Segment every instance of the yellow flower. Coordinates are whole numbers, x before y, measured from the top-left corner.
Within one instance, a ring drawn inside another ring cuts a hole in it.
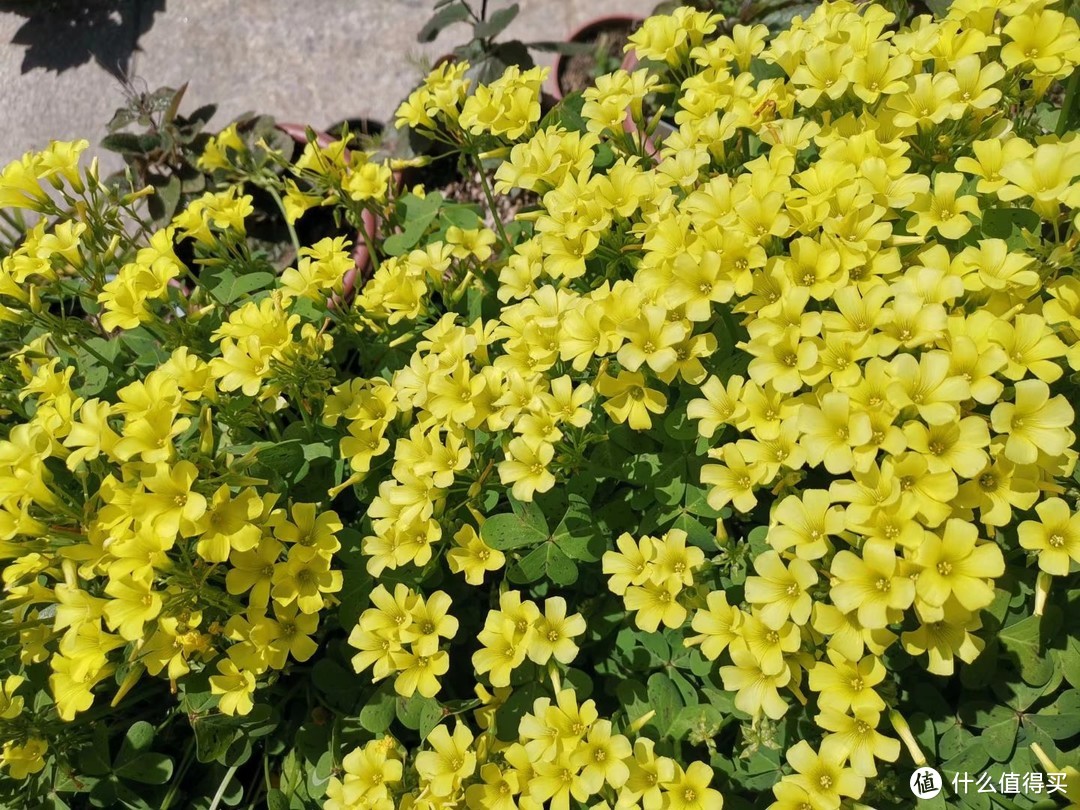
[[[342,529],[343,525],[335,512],[331,511],[318,512],[315,503],[294,503],[291,509],[292,522],[285,520],[283,512],[276,514],[272,522],[274,536],[285,543],[295,544],[289,550],[290,556],[295,555],[302,558],[320,555],[329,558],[340,549],[341,545],[335,534]],[[238,547],[239,552],[246,549]]]
[[[974,478],[989,463],[985,449],[990,443],[990,437],[985,417],[971,416],[958,421],[928,426],[914,419],[903,425],[903,434],[910,449],[924,455],[930,471],[935,473],[951,470],[963,478]]]
[[[694,614],[691,627],[699,634],[684,639],[685,647],[700,645],[702,653],[710,660],[716,660],[729,645],[738,637],[743,615],[739,609],[728,604],[726,594],[721,591],[714,591],[709,593],[706,600],[707,608],[700,609]]]
[[[372,807],[380,807],[389,798],[390,786],[401,782],[404,767],[394,747],[394,740],[390,736],[369,742],[362,747],[354,749],[343,758],[344,781],[332,776],[326,793],[337,806],[327,802],[325,810],[344,810],[355,803],[353,798],[358,796],[358,801]]]
[[[1011,323],[998,319],[990,327],[989,338],[1003,349],[1008,359],[1007,365],[1000,373],[1009,380],[1020,380],[1030,374],[1047,383],[1054,383],[1064,374],[1060,364],[1054,361],[1066,355],[1066,346],[1054,333],[1042,316],[1033,314],[1018,314]]]
[[[889,97],[887,107],[894,111],[893,122],[897,127],[907,129],[912,128],[927,129],[948,119],[960,118],[964,111],[964,104],[958,101],[959,85],[955,77],[948,73],[918,73],[908,79],[909,84],[906,92],[898,93]]]
[[[819,660],[808,670],[809,688],[818,693],[819,706],[845,713],[851,708],[857,713],[870,710],[883,711],[887,704],[872,688],[886,679],[886,668],[877,655],[868,655],[857,661],[850,660],[832,648],[828,652],[829,663]]]
[[[603,408],[616,423],[628,423],[633,430],[648,430],[652,425],[651,414],[665,413],[668,399],[660,392],[646,386],[644,375],[638,372],[622,370],[615,379],[605,373],[596,384],[597,392],[608,399],[603,404]]]
[[[956,599],[967,611],[976,612],[990,605],[994,598],[993,580],[1003,575],[1005,570],[1004,558],[1000,549],[995,543],[989,542],[977,545],[978,531],[972,524],[956,519],[946,521],[942,535],[928,531],[914,556],[914,562],[919,571],[915,581],[917,610],[925,620],[940,620],[944,615],[943,606],[950,597]]]
[[[748,465],[739,449],[734,445],[725,445],[722,450],[723,464],[709,464],[702,467],[701,474],[701,483],[711,486],[707,498],[708,506],[719,510],[729,503],[738,511],[745,513],[751,511],[758,501],[753,489],[763,482],[763,470],[757,465]]]
[[[24,697],[13,694],[26,679],[19,675],[8,675],[0,685],[0,719],[7,720],[13,719],[21,714],[24,706]]]
[[[1060,498],[1049,498],[1037,504],[1035,509],[1039,517],[1038,521],[1030,520],[1020,523],[1017,530],[1020,544],[1025,549],[1038,552],[1038,567],[1047,573],[1060,576],[1068,575],[1071,562],[1080,563],[1080,513],[1072,513],[1067,503]]]
[[[125,640],[134,641],[142,638],[145,623],[155,618],[162,610],[162,599],[161,594],[152,590],[150,582],[129,576],[121,578],[111,578],[105,588],[105,593],[112,597],[105,605],[104,612],[106,623],[110,630],[118,631]]]
[[[207,527],[196,545],[196,552],[204,559],[211,562],[225,562],[233,550],[240,552],[250,551],[257,546],[261,538],[261,529],[251,522],[262,514],[262,502],[253,488],[246,490],[234,499],[227,485],[223,485],[214,493],[203,521]]]
[[[164,539],[171,540],[179,532],[187,536],[197,533],[199,521],[207,511],[207,501],[203,495],[192,489],[199,472],[193,463],[187,460],[178,462],[173,466],[163,462],[157,464],[152,474],[141,479],[147,490],[138,500],[140,507],[159,535]]]
[[[629,740],[621,734],[612,734],[612,723],[605,719],[598,719],[591,727],[582,742],[573,752],[572,761],[576,767],[581,768],[580,778],[584,792],[588,795],[594,795],[600,792],[605,784],[617,790],[629,780],[630,771],[626,761],[631,757],[632,749]]]
[[[835,475],[849,472],[857,463],[853,449],[869,442],[874,434],[870,418],[865,412],[852,408],[849,397],[846,393],[834,391],[820,396],[820,408],[807,404],[799,410],[798,425],[801,435],[800,444],[806,453],[808,462],[812,465],[824,464],[826,470]]]
[[[495,244],[497,240],[496,233],[486,228],[465,230],[457,226],[452,226],[447,230],[446,239],[447,243],[452,246],[453,255],[457,258],[462,259],[473,257],[482,262],[490,258],[492,254],[491,246]]]
[[[801,626],[806,624],[810,617],[812,600],[808,590],[818,582],[817,573],[809,563],[799,558],[792,560],[786,565],[778,553],[771,550],[758,555],[754,562],[754,568],[758,576],[747,577],[745,584],[745,598],[750,604],[759,606],[759,616],[763,623],[773,629],[780,629],[789,619],[795,624]]]
[[[885,543],[869,542],[862,548],[862,557],[846,550],[836,553],[831,566],[833,583],[830,589],[830,596],[834,604],[843,612],[857,611],[860,624],[870,628],[882,628],[898,620],[899,613],[912,605],[915,594],[915,584],[907,573],[907,566]]]
[[[38,182],[41,170],[41,157],[32,153],[27,153],[21,159],[9,162],[0,173],[0,208],[22,208],[38,211],[44,210],[44,206],[48,204],[49,198],[47,193]]]
[[[452,639],[456,634],[459,626],[458,620],[448,612],[452,602],[450,596],[441,590],[436,590],[425,601],[418,598],[411,610],[412,621],[400,629],[399,636],[401,642],[412,645],[413,650],[419,655],[432,656],[436,654],[440,643],[440,638]]]
[[[900,354],[891,361],[890,370],[893,380],[888,389],[890,401],[899,408],[912,407],[924,421],[931,425],[943,424],[955,419],[961,402],[969,396],[970,388],[963,378],[950,374],[949,356],[944,352],[926,352],[917,358],[910,354]]]
[[[570,808],[571,794],[576,798],[584,799],[588,797],[588,791],[580,776],[579,768],[574,765],[568,752],[561,751],[552,759],[544,759],[536,762],[534,775],[528,781],[529,797],[536,807],[540,807],[549,802],[548,806],[554,808]]]
[[[923,237],[932,229],[936,229],[941,236],[947,239],[959,239],[971,230],[972,224],[967,214],[978,217],[980,212],[977,198],[971,195],[957,196],[960,187],[964,181],[964,176],[958,173],[940,172],[934,176],[934,185],[932,191],[917,194],[915,200],[909,208],[915,215],[908,224],[909,230]]]
[[[578,646],[571,639],[584,633],[586,629],[585,619],[579,614],[566,615],[567,607],[564,597],[549,597],[545,602],[544,613],[535,623],[531,642],[528,647],[528,656],[535,663],[544,666],[552,658],[563,664],[570,664],[578,654]]]
[[[795,97],[799,104],[805,107],[813,107],[823,94],[832,100],[839,99],[848,90],[849,82],[847,70],[853,55],[851,47],[847,45],[837,46],[823,43],[812,48],[805,53],[805,62],[797,68],[791,77],[791,83],[802,88]]]
[[[501,76],[489,85],[479,85],[473,94],[465,100],[458,118],[460,126],[474,135],[489,134],[515,140],[521,138],[531,125],[539,121],[541,112],[540,105],[541,87],[549,72],[548,68],[533,68],[523,72],[517,66],[511,65]]]
[[[732,375],[724,384],[714,375],[698,388],[704,397],[691,400],[687,406],[687,417],[698,421],[698,431],[701,436],[711,438],[720,427],[739,421],[746,414],[746,406],[739,397],[745,379],[738,375]]]
[[[253,707],[252,695],[255,688],[255,676],[251,671],[239,669],[231,659],[221,659],[217,665],[218,675],[211,676],[209,680],[212,694],[219,695],[219,709],[226,715],[247,715]]]
[[[620,794],[620,800],[624,797],[629,801],[639,801],[643,810],[660,810],[663,802],[661,787],[674,779],[674,762],[670,758],[656,755],[654,742],[646,737],[638,737],[633,744],[633,759],[629,762],[630,774]]]
[[[667,319],[667,312],[661,307],[645,307],[640,317],[620,328],[621,332],[626,341],[619,350],[617,356],[618,361],[627,371],[636,372],[644,363],[657,373],[663,372],[678,360],[675,347],[685,336],[686,330],[680,322],[672,322]]]
[[[202,154],[197,161],[197,165],[204,170],[225,169],[233,168],[234,161],[230,159],[229,150],[239,154],[245,151],[245,145],[238,135],[236,123],[232,123],[208,140]]]
[[[438,679],[449,671],[449,656],[446,651],[440,650],[431,655],[420,655],[415,650],[399,651],[392,654],[393,665],[400,671],[394,683],[395,692],[404,697],[409,697],[416,693],[428,698],[434,697],[441,687]]]
[[[688,612],[678,601],[677,597],[682,585],[670,578],[660,583],[650,580],[639,586],[632,585],[627,588],[624,598],[627,610],[636,611],[635,620],[638,627],[648,632],[656,632],[661,623],[670,628],[679,628],[685,621]]]
[[[735,706],[753,717],[759,716],[763,713],[772,720],[779,720],[787,711],[788,705],[778,690],[788,684],[791,678],[791,670],[786,665],[778,673],[766,674],[758,661],[745,644],[734,644],[730,649],[732,665],[720,667],[719,672],[726,690],[736,691]]]
[[[286,605],[295,601],[303,613],[317,613],[325,604],[324,595],[339,592],[342,586],[342,575],[340,571],[330,569],[330,560],[324,556],[316,555],[309,557],[301,552],[297,554],[295,546],[289,553],[287,562],[275,564],[273,576],[271,595],[277,604]]]
[[[498,468],[500,479],[504,484],[511,484],[514,497],[521,501],[532,501],[536,492],[545,493],[555,485],[555,477],[547,468],[554,456],[554,448],[551,443],[540,441],[531,441],[523,436],[510,440],[507,450],[507,459],[499,463]]]
[[[998,197],[1004,201],[1009,202],[1027,197],[1033,199],[1033,209],[1042,216],[1051,219],[1055,217],[1060,209],[1060,202],[1075,175],[1080,174],[1080,155],[1067,143],[1045,143],[1039,145],[1028,157],[1011,161],[1001,167],[1000,176],[1009,182],[997,191]]]
[[[1043,74],[1056,75],[1065,69],[1066,59],[1074,65],[1080,55],[1080,32],[1076,21],[1056,10],[1042,9],[1016,15],[1004,26],[1004,33],[1010,40],[1002,47],[1001,58],[1007,69],[1030,63],[1033,70]]]
[[[807,792],[811,798],[810,807],[821,806],[838,807],[844,797],[857,798],[863,795],[866,779],[851,768],[844,766],[846,755],[835,746],[815,752],[807,741],[801,740],[786,751],[786,758],[796,772],[785,778]]]
[[[992,194],[1010,182],[1001,175],[1001,170],[1004,166],[1029,157],[1035,148],[1018,136],[1000,139],[978,140],[971,144],[975,157],[963,156],[956,158],[955,166],[957,170],[980,178],[975,189],[981,194]]]
[[[1038,470],[1034,465],[1018,466],[1002,456],[982,469],[973,480],[964,483],[958,490],[957,505],[966,509],[979,509],[979,521],[988,526],[1003,526],[1011,522],[1013,509],[1030,509],[1039,497]]]
[[[723,805],[723,798],[719,791],[709,787],[713,777],[713,770],[706,764],[699,761],[690,763],[684,771],[676,762],[674,778],[663,786],[665,790],[665,807],[669,810],[719,810]]]
[[[991,425],[996,432],[1007,435],[1004,451],[1006,458],[1018,464],[1031,464],[1037,461],[1041,453],[1047,456],[1059,456],[1070,446],[1075,437],[1069,428],[1074,422],[1074,413],[1066,398],[1061,395],[1050,397],[1049,387],[1042,381],[1028,379],[1016,383],[1014,401],[998,403],[991,412]]]
[[[521,792],[521,784],[517,773],[511,769],[504,770],[492,762],[481,765],[480,771],[481,783],[476,783],[467,787],[465,793],[466,805],[470,807],[482,807],[491,810],[519,810],[514,797]]]
[[[928,653],[927,670],[933,674],[951,676],[955,670],[954,658],[958,657],[967,664],[973,662],[984,648],[985,644],[982,639],[972,633],[983,626],[978,614],[967,611],[957,601],[946,601],[942,618],[932,621],[925,621],[915,630],[903,633],[901,638],[905,651],[914,656]]]
[[[48,750],[48,745],[43,739],[31,737],[23,743],[18,745],[13,742],[5,742],[0,756],[0,767],[7,768],[8,774],[12,779],[19,780],[25,779],[31,774],[40,772],[45,766],[45,755]]]
[[[825,556],[829,549],[829,537],[839,535],[844,529],[844,509],[836,504],[828,491],[816,489],[805,489],[798,495],[789,495],[773,507],[767,541],[778,553],[792,550],[802,560],[815,560]]]
[[[342,188],[350,199],[360,202],[367,202],[380,203],[384,202],[388,192],[388,186],[392,178],[393,173],[388,164],[367,161],[362,152],[353,152],[354,164],[345,178],[342,182]]]
[[[271,537],[263,536],[255,548],[245,552],[231,551],[229,559],[230,567],[226,575],[226,588],[229,594],[238,595],[249,592],[248,600],[251,607],[265,608],[269,599],[274,567],[284,547]]]
[[[470,524],[466,524],[454,534],[455,546],[447,552],[447,561],[451,571],[455,573],[464,573],[466,582],[472,585],[479,585],[483,582],[485,573],[502,568],[505,563],[505,555],[499,550],[490,548],[480,537],[475,528]]]
[[[850,715],[831,709],[824,709],[815,719],[818,725],[828,732],[823,739],[820,750],[822,757],[847,757],[854,773],[863,777],[874,777],[878,773],[875,759],[894,763],[900,755],[900,741],[884,736],[876,730],[880,719],[880,712],[873,710],[857,711]]]
[[[417,772],[435,796],[450,797],[465,778],[472,775],[476,767],[477,757],[471,748],[474,737],[466,725],[457,722],[452,736],[445,725],[437,726],[428,736],[426,740],[432,750],[419,752],[416,759]]]
[[[602,571],[609,576],[608,587],[613,593],[623,596],[629,586],[640,586],[650,579],[652,572],[652,561],[655,555],[654,547],[655,539],[644,535],[637,543],[630,534],[625,532],[616,539],[617,551],[605,551],[602,561]]]

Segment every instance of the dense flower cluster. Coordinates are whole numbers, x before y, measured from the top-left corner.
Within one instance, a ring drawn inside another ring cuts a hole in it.
[[[731,715],[763,740],[785,719],[794,723],[762,802],[775,810],[835,810],[907,753],[921,765],[922,750],[896,708],[919,678],[952,676],[987,649],[987,616],[1000,628],[1021,580],[1041,615],[1053,577],[1074,579],[1080,560],[1074,372],[1080,371],[1080,137],[1049,134],[1052,95],[1080,62],[1080,25],[1043,0],[956,1],[944,18],[919,17],[903,28],[882,5],[827,2],[774,37],[760,24],[717,36],[718,15],[686,8],[648,20],[631,38],[639,66],[601,76],[574,108],[542,115],[543,69],[511,70],[490,84],[474,85],[465,63],[444,63],[399,107],[398,124],[475,160],[499,158],[487,195],[537,195],[511,226],[461,206],[440,217],[437,192],[402,188],[399,163],[360,150],[346,138],[311,143],[274,178],[289,227],[327,207],[357,226],[372,267],[363,277],[345,236],[303,246],[278,275],[248,238],[254,200],[243,180],[243,154],[256,148],[230,127],[208,143],[201,164],[228,179],[153,231],[86,215],[106,207],[134,211],[141,193],[120,197],[77,164],[85,143],[57,144],[9,165],[0,176],[0,204],[45,215],[0,266],[8,420],[0,445],[0,559],[4,559],[4,632],[19,648],[0,694],[3,773],[20,781],[42,770],[59,736],[45,714],[72,722],[103,701],[116,705],[149,674],[186,691],[200,674],[220,714],[249,716],[262,691],[314,656],[339,629],[365,699],[436,707],[414,747],[382,727],[335,751],[326,810],[716,809],[741,788],[713,739]],[[614,627],[647,657],[661,637],[668,684],[681,704],[723,715],[714,732],[679,736],[618,688],[635,668],[620,661]],[[587,477],[648,493],[614,518]],[[87,313],[75,333],[63,305],[77,281]],[[676,495],[653,465],[675,441]],[[622,530],[592,541],[589,512]],[[380,235],[363,223],[371,212],[391,223]],[[321,488],[298,483],[325,461]],[[30,688],[47,664],[49,697]],[[662,114],[674,125],[661,141],[654,128]]]

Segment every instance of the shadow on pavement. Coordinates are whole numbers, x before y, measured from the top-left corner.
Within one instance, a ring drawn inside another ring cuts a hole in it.
[[[165,9],[166,0],[0,0],[0,13],[11,13],[24,17],[25,21],[12,39],[12,44],[25,46],[21,70],[24,74],[38,67],[59,73],[79,66],[93,59],[105,70],[121,79],[127,74],[130,57],[137,47],[139,38],[151,28],[155,14]]]

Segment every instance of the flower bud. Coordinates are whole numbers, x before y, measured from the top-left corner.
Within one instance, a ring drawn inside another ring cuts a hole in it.
[[[654,708],[638,718],[631,723],[628,730],[632,733],[637,733],[657,714]]]
[[[911,730],[905,718],[896,710],[892,710],[889,714],[890,721],[894,729],[907,748],[916,766],[921,767],[926,764],[926,759]]]
[[[1037,577],[1035,591],[1035,601],[1033,614],[1036,616],[1042,616],[1045,608],[1053,578],[1051,574],[1043,571],[1040,571]]]

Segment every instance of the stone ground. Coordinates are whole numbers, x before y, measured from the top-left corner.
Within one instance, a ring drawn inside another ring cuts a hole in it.
[[[0,155],[0,167],[29,149],[42,147],[51,139],[87,138],[94,145],[105,135],[105,124],[124,99],[124,88],[114,74],[129,73],[139,89],[190,83],[182,112],[210,102],[218,105],[217,126],[249,111],[271,114],[278,119],[325,127],[341,119],[361,117],[387,121],[398,103],[423,74],[421,65],[447,52],[467,37],[468,28],[461,24],[448,29],[433,43],[419,44],[415,35],[430,15],[435,0],[0,0]],[[519,0],[521,12],[503,36],[531,41],[564,40],[573,28],[595,17],[614,13],[649,14],[657,0]],[[510,0],[489,0],[489,13],[510,4]],[[116,168],[115,156],[107,155],[104,168]]]

